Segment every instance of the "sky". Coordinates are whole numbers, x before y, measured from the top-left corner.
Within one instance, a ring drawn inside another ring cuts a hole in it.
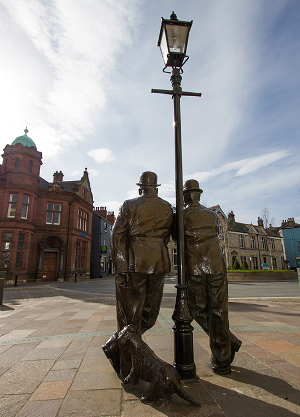
[[[162,17],[168,19],[174,10],[179,20],[193,21],[187,51],[189,59],[183,68],[182,90],[202,93],[202,97],[181,97],[181,114],[183,180],[197,179],[203,191],[202,201],[207,207],[219,205],[226,215],[233,210],[236,221],[256,224],[264,206],[268,208],[278,227],[284,219],[292,217],[300,224],[300,24],[300,0],[184,0],[19,0],[0,0],[0,90],[1,150],[28,127],[28,134],[44,157],[40,176],[51,183],[54,171],[63,171],[65,180],[78,180],[88,170],[95,206],[103,206],[116,213],[124,200],[138,196],[137,183],[142,172],[153,171],[158,174],[159,195],[175,206],[175,161],[172,96],[151,93],[151,89],[171,89],[170,76],[162,71],[164,65],[157,43]]]

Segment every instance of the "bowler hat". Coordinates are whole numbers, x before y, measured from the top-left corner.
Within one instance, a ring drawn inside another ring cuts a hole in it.
[[[203,192],[203,190],[199,188],[199,182],[197,180],[191,179],[189,180],[187,180],[184,185],[183,192],[197,191],[201,193]]]
[[[160,184],[157,184],[157,175],[154,173],[149,171],[145,171],[147,172],[143,172],[140,176],[140,182],[135,184],[140,186],[142,185],[147,186],[160,186]]]

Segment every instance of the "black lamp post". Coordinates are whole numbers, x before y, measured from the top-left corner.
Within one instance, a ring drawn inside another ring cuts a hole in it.
[[[182,67],[188,59],[186,52],[189,33],[193,21],[189,22],[179,21],[174,11],[168,20],[162,18],[161,28],[158,43],[159,44],[165,65],[163,72],[168,67],[172,68],[171,82],[174,89],[170,90],[160,90],[152,89],[151,93],[171,94],[173,99],[174,105],[175,145],[175,164],[176,186],[176,215],[177,237],[177,264],[178,274],[177,293],[175,309],[172,318],[175,323],[173,327],[174,335],[174,364],[182,379],[196,379],[196,367],[194,362],[193,343],[193,328],[190,324],[192,320],[187,301],[187,288],[185,276],[184,243],[183,214],[183,185],[182,162],[181,129],[180,104],[180,99],[182,95],[195,96],[201,97],[201,93],[183,92],[181,88],[181,79]]]

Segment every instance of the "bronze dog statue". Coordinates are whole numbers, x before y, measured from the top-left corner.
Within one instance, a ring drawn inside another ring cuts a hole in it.
[[[134,385],[138,383],[139,379],[152,383],[146,395],[140,399],[143,402],[157,402],[166,405],[170,404],[172,394],[175,393],[192,405],[200,407],[201,405],[195,401],[184,391],[180,384],[180,376],[177,370],[171,365],[157,357],[145,342],[135,333],[136,329],[134,325],[128,325],[122,329],[119,333],[117,341],[120,348],[128,350],[131,353],[132,365],[130,373],[124,380],[124,384],[130,383]]]

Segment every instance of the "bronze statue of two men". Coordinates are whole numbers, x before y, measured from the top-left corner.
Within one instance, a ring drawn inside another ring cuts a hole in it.
[[[170,272],[170,263],[167,246],[173,229],[173,208],[168,202],[158,197],[157,174],[148,171],[141,174],[139,184],[139,197],[125,201],[121,207],[112,232],[112,256],[116,280],[116,302],[118,331],[104,349],[108,358],[114,361],[114,368],[124,380],[131,370],[131,357],[128,351],[118,351],[118,360],[112,347],[119,331],[129,324],[136,326],[139,337],[154,325],[158,316],[163,294],[164,280],[166,273]],[[221,374],[229,373],[234,355],[240,348],[241,342],[229,331],[228,310],[228,288],[225,264],[219,243],[217,229],[217,215],[199,204],[201,191],[197,180],[190,180],[185,182],[184,193],[184,223],[186,274],[188,289],[188,304],[192,316],[209,336],[212,355],[210,364],[215,372]]]

